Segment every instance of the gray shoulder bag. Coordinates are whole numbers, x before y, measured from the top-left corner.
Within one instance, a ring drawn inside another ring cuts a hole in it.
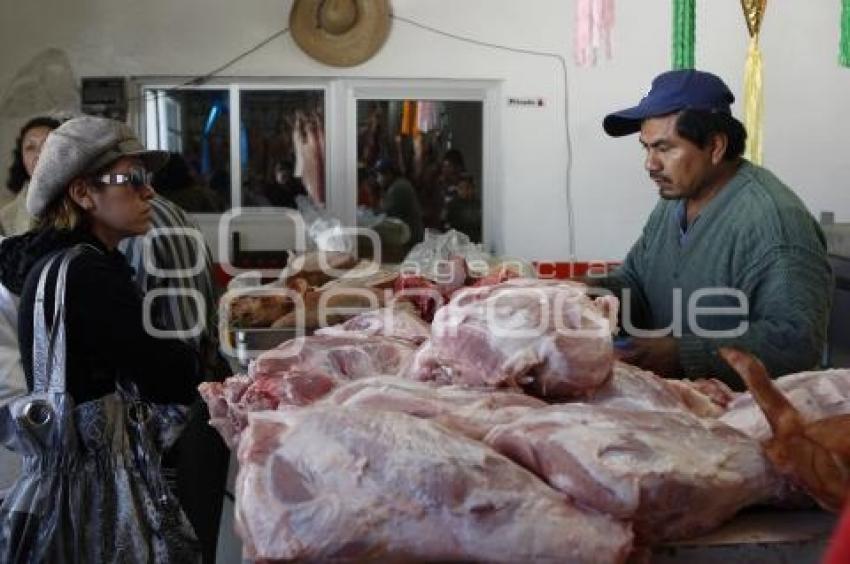
[[[167,487],[160,471],[160,453],[165,446],[162,432],[186,411],[172,406],[156,406],[140,400],[134,385],[118,382],[114,393],[76,405],[66,390],[65,287],[69,264],[80,254],[95,248],[80,245],[54,255],[41,271],[36,296],[33,335],[33,392],[0,409],[0,442],[22,455],[24,471],[0,507],[0,563],[191,563],[200,561],[197,539],[177,500]],[[44,303],[48,274],[57,267],[52,324],[47,328]]]

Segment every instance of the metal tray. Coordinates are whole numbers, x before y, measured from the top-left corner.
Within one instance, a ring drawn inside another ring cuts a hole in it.
[[[284,342],[297,337],[313,334],[311,329],[283,328],[244,328],[230,330],[231,335],[232,351],[240,366],[247,367],[249,362],[264,352],[274,348]]]
[[[837,520],[836,516],[818,509],[806,510],[785,510],[766,508],[748,508],[732,520],[711,533],[695,538],[666,543],[653,548],[651,564],[714,564],[749,563],[816,564],[820,562]]]

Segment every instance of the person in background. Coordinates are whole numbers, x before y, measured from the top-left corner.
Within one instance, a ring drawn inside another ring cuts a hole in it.
[[[386,126],[386,117],[380,105],[376,102],[369,102],[367,120],[358,128],[358,161],[370,165],[374,164],[379,160],[382,149],[382,145],[381,141],[385,134]]]
[[[822,355],[831,298],[832,274],[827,258],[825,238],[818,224],[795,193],[771,172],[742,158],[746,137],[744,126],[732,116],[730,107],[735,97],[717,75],[692,69],[664,72],[653,80],[651,89],[637,106],[607,115],[602,124],[611,137],[639,133],[639,141],[645,151],[645,170],[658,187],[660,199],[621,267],[605,279],[588,278],[588,282],[610,289],[622,298],[623,327],[634,337],[623,348],[622,360],[668,377],[717,378],[740,390],[742,382],[715,353],[720,346],[733,346],[750,352],[762,360],[773,377],[814,368]]]
[[[0,235],[12,236],[20,234],[30,229],[33,223],[32,218],[25,208],[29,182],[36,164],[42,147],[49,133],[60,125],[60,120],[47,116],[38,116],[27,121],[21,129],[13,151],[12,162],[8,172],[7,187],[16,197],[0,209]]]
[[[222,206],[226,209],[230,207],[231,201],[231,196],[230,192],[231,186],[231,179],[228,165],[219,163],[220,168],[218,168],[211,173],[208,181],[208,185],[215,195],[218,202],[222,202]]]
[[[231,375],[229,367],[219,351],[217,324],[217,297],[212,274],[212,255],[197,224],[179,206],[157,194],[149,201],[151,208],[151,229],[146,235],[126,239],[118,246],[135,273],[135,282],[145,296],[153,291],[166,294],[149,302],[151,322],[157,330],[183,333],[175,336],[191,346],[201,359],[202,377],[204,381],[220,381]],[[229,460],[229,451],[219,435],[208,423],[210,416],[205,404],[196,393],[189,414],[189,420],[179,440],[163,457],[163,470],[198,537],[204,563],[214,564]],[[148,270],[148,265],[154,265],[158,271],[173,271],[173,276],[162,276]],[[193,295],[202,297],[202,303],[198,303]],[[147,237],[150,245],[144,245]],[[205,314],[200,316],[202,306]]]
[[[31,228],[34,220],[26,209],[28,185],[44,142],[51,131],[60,125],[60,120],[47,116],[40,116],[28,120],[20,130],[12,156],[12,164],[9,169],[7,187],[16,197],[0,209],[0,241],[6,236],[18,235]],[[27,393],[18,343],[18,296],[14,294],[0,282],[0,407]],[[21,460],[18,454],[0,447],[0,502],[5,496],[6,492],[14,483],[21,471]]]
[[[67,121],[49,135],[32,176],[26,208],[37,221],[35,228],[25,234],[5,239],[0,247],[0,282],[12,293],[20,296],[18,320],[20,351],[28,391],[33,389],[33,363],[47,361],[33,356],[35,298],[40,275],[52,254],[82,243],[90,248],[71,263],[67,276],[65,323],[67,330],[67,391],[77,405],[115,392],[117,381],[133,381],[144,401],[190,405],[197,396],[196,386],[200,381],[200,360],[195,349],[180,340],[155,338],[145,329],[143,302],[125,258],[116,248],[124,238],[144,234],[150,228],[154,193],[149,181],[150,171],[159,168],[168,156],[165,152],[145,150],[125,124],[102,118],[86,116]],[[179,561],[194,561],[197,549],[196,537],[181,510],[168,516],[168,522],[160,525],[159,546]],[[105,493],[103,498],[87,499],[87,511],[98,512],[98,504],[113,507],[121,502],[114,491]],[[44,310],[52,311],[53,293],[48,289]],[[176,501],[166,500],[168,507],[179,507]],[[10,538],[22,538],[23,532],[11,533]]]
[[[445,152],[442,159],[440,176],[444,189],[444,195],[447,199],[453,195],[463,173],[466,172],[465,161],[462,153],[457,149],[450,149]]]
[[[444,202],[441,182],[442,164],[438,156],[436,146],[439,140],[440,132],[436,130],[425,133],[420,133],[412,137],[413,149],[413,162],[411,179],[418,192],[419,199],[423,212],[423,224],[425,228],[440,228],[440,218],[443,210]]]
[[[273,172],[274,177],[272,183],[266,184],[264,194],[272,206],[297,209],[296,197],[300,195],[308,195],[300,179],[294,176],[294,164],[290,161],[276,161]]]
[[[441,197],[440,224],[443,225],[447,222],[447,207],[449,202],[456,196],[458,184],[461,176],[466,170],[464,157],[458,149],[449,149],[443,156],[441,163],[441,167],[439,181],[439,189]]]
[[[18,296],[12,293],[4,284],[0,283],[0,406],[4,406],[16,399],[26,394],[27,391],[18,344]],[[5,499],[6,493],[14,484],[21,472],[21,455],[0,446],[0,503]],[[6,239],[0,235],[0,240]]]
[[[380,212],[380,187],[377,183],[376,176],[372,171],[362,164],[359,164],[357,174],[357,200],[358,208],[364,208],[376,212]]]
[[[217,195],[211,190],[200,185],[195,178],[187,162],[181,154],[176,152],[170,152],[168,161],[162,168],[153,175],[152,185],[157,193],[176,204],[185,211],[197,213],[216,213],[221,211],[221,206],[217,200]]]
[[[451,198],[446,207],[446,222],[445,229],[455,229],[466,234],[474,242],[481,242],[481,222],[482,216],[481,201],[477,198],[474,180],[470,173],[461,173],[458,183],[455,196]]]
[[[410,238],[406,245],[408,249],[417,243],[422,241],[423,233],[422,213],[415,189],[407,179],[398,175],[395,165],[389,160],[378,160],[375,168],[377,184],[382,188],[381,205],[381,210],[391,217],[397,218],[404,222],[410,230]]]

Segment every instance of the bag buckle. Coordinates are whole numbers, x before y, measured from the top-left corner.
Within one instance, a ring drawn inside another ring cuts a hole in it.
[[[53,417],[53,410],[51,405],[45,400],[38,399],[29,401],[25,404],[22,410],[22,417],[27,424],[32,427],[40,427],[49,423]]]
[[[138,425],[146,424],[150,420],[152,413],[150,406],[146,402],[135,401],[128,405],[127,410],[128,416],[131,421]]]

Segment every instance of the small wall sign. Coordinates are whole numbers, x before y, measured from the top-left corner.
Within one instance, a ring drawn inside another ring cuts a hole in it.
[[[507,97],[507,107],[520,108],[544,108],[546,104],[545,99],[541,97],[524,97],[511,96]]]

